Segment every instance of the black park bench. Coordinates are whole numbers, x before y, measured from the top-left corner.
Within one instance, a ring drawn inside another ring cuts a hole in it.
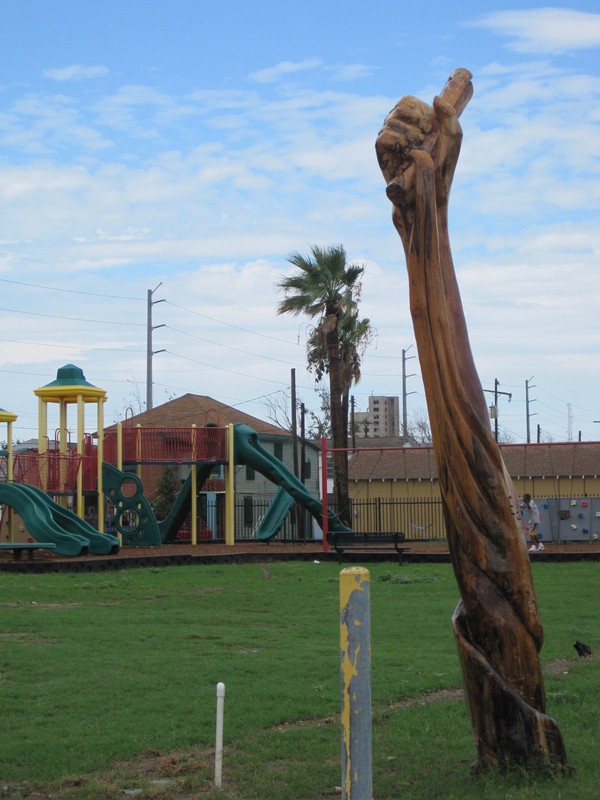
[[[7,550],[13,550],[13,555],[15,560],[20,560],[23,551],[27,551],[30,559],[33,558],[34,551],[39,549],[56,550],[56,544],[52,543],[26,542],[0,542],[0,551]]]
[[[398,564],[402,564],[402,555],[411,548],[404,545],[405,539],[405,534],[401,532],[366,532],[344,531],[327,531],[327,541],[335,550],[338,555],[338,563],[342,562],[344,554],[351,552],[377,552],[382,553],[394,551],[397,555]]]

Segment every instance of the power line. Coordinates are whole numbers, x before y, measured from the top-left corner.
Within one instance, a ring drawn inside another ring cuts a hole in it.
[[[66,345],[56,343],[40,342],[34,342],[23,340],[3,338],[0,337],[1,342],[17,343],[39,347],[49,347],[65,349],[75,349],[85,351],[99,351],[97,352],[108,351],[132,353],[145,352],[144,350],[110,347],[91,347],[83,345],[79,343],[76,344]]]
[[[167,305],[169,305],[179,309],[219,324],[247,333],[281,343],[292,344],[297,347],[297,343],[285,342],[281,338],[259,333],[230,323],[225,322],[185,307],[176,304],[166,300]]]
[[[61,288],[12,280],[4,278],[0,278],[1,282],[22,286],[50,291],[90,296],[124,300],[140,302],[140,298],[94,292],[90,292],[79,290]]]
[[[26,311],[4,308],[0,308],[0,311],[31,316],[41,317],[71,321],[101,324],[119,325],[140,326],[145,327],[144,323],[125,322],[109,320],[102,320],[81,318],[59,315],[41,313],[41,312]]]
[[[174,328],[168,324],[164,327],[168,329],[189,337],[236,352],[251,356],[268,360],[283,364],[287,366],[296,366],[293,363],[273,357],[255,353],[238,348],[216,341],[204,338],[191,333]]]
[[[196,364],[243,377],[244,377],[280,385],[286,381],[278,381],[260,377],[256,375],[251,375],[234,370],[229,369],[205,362],[167,350],[168,354]]]

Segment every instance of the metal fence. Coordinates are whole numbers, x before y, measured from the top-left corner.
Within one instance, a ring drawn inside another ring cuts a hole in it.
[[[369,501],[353,501],[351,505],[352,529],[358,532],[403,532],[408,541],[444,541],[446,536],[441,500],[388,500],[377,498]],[[253,540],[258,524],[270,506],[270,500],[248,496],[235,500],[235,541]],[[280,542],[310,541],[314,538],[312,516],[302,508],[292,507],[274,540]],[[218,501],[216,506],[210,501],[202,508],[199,540],[224,540],[224,508]],[[191,536],[189,520],[181,529],[178,539],[185,540]]]
[[[379,498],[368,500],[351,502],[352,518],[352,529],[358,532],[403,532],[407,540],[433,541],[446,540],[446,533],[441,500],[437,499],[417,499],[395,500]]]
[[[270,505],[270,499],[246,497],[236,499],[235,508],[235,541],[254,541],[257,527]],[[224,495],[216,495],[212,498],[207,498],[201,506],[197,527],[198,533],[198,541],[225,541],[224,506]],[[311,515],[302,508],[299,513],[293,506],[285,519],[275,538],[279,542],[307,541],[313,538]],[[177,534],[177,541],[191,541],[191,519],[189,515]]]

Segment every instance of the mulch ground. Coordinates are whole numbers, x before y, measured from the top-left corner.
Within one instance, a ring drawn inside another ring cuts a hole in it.
[[[131,566],[141,566],[195,563],[220,563],[268,560],[338,560],[334,551],[324,552],[321,541],[303,542],[275,542],[245,541],[229,546],[221,542],[203,542],[195,546],[189,543],[172,543],[154,547],[123,547],[118,554],[65,557],[44,550],[36,551],[32,560],[25,554],[16,562],[10,552],[0,554],[0,570],[16,571],[20,569],[26,570],[45,571],[75,568],[117,568]],[[532,559],[543,561],[600,560],[600,543],[571,542],[562,544],[548,543],[543,552],[530,554]],[[405,563],[429,561],[438,563],[450,561],[447,542],[430,542],[412,541],[407,543],[411,549],[402,557]],[[368,561],[394,560],[395,554],[391,551],[387,553],[348,554],[344,561]]]

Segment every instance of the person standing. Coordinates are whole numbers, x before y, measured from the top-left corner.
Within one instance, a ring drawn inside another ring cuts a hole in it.
[[[542,542],[542,534],[540,529],[541,517],[539,510],[534,500],[533,501],[530,494],[527,493],[523,495],[523,500],[520,505],[522,522],[524,530],[529,534],[530,542],[529,552],[544,551],[544,546]]]

